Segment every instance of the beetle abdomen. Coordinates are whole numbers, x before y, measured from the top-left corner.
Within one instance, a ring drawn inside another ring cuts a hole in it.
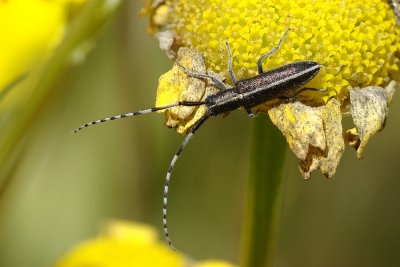
[[[298,89],[300,81],[301,83],[300,87],[312,79],[320,70],[320,66],[316,62],[312,61],[297,61],[271,70],[260,74],[256,76],[238,81],[236,85],[236,89],[238,93],[246,93],[260,88],[273,87],[268,85],[283,83],[287,84],[288,81],[290,85],[297,87]]]
[[[320,65],[318,63],[311,61],[297,61],[268,71],[251,78],[238,81],[235,89],[239,94],[243,94],[245,102],[244,107],[252,107],[267,101],[284,95],[289,92],[294,91],[302,87],[318,73],[320,69]]]

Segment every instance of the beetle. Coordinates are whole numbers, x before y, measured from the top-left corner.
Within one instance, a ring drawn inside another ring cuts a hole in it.
[[[252,108],[267,101],[276,99],[287,100],[293,99],[301,92],[307,90],[312,90],[322,92],[327,90],[312,88],[304,88],[304,85],[315,77],[322,67],[317,62],[306,60],[293,62],[271,70],[263,72],[262,61],[278,50],[290,29],[288,29],[281,37],[277,45],[268,52],[260,57],[257,62],[258,75],[245,79],[237,80],[232,69],[232,55],[228,41],[226,41],[226,46],[228,54],[228,71],[234,87],[229,88],[220,80],[208,74],[195,73],[183,66],[178,62],[176,63],[188,76],[201,79],[211,79],[219,90],[218,92],[205,98],[205,101],[183,101],[168,105],[139,111],[126,113],[86,123],[73,131],[75,133],[89,126],[107,121],[139,115],[167,109],[178,106],[198,106],[205,105],[208,111],[193,125],[174,156],[167,170],[165,181],[163,196],[163,229],[166,240],[171,248],[175,250],[168,232],[167,215],[167,205],[169,185],[172,171],[177,161],[183,150],[195,133],[205,121],[211,117],[226,113],[243,107],[252,117],[251,108]],[[292,93],[292,97],[286,97],[287,93]]]

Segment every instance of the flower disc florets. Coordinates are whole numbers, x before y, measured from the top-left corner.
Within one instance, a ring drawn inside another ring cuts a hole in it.
[[[182,46],[194,48],[205,57],[207,64],[213,71],[226,73],[227,59],[225,40],[229,41],[232,48],[234,60],[233,68],[239,79],[256,75],[256,62],[259,56],[269,51],[277,42],[283,33],[289,28],[291,29],[282,46],[276,54],[267,60],[266,69],[273,68],[297,60],[313,60],[325,67],[325,71],[312,85],[319,88],[328,88],[331,94],[348,95],[347,87],[364,87],[370,85],[386,86],[393,78],[398,77],[400,42],[400,31],[396,25],[393,12],[386,1],[378,0],[363,1],[319,0],[313,1],[305,0],[293,1],[271,0],[267,1],[253,0],[206,0],[168,0],[158,8],[157,23],[164,23],[163,28],[174,34],[177,48]]]
[[[258,110],[267,111],[272,120],[285,135],[291,148],[302,161],[300,167],[304,176],[308,177],[312,170],[320,168],[327,177],[332,177],[344,149],[344,138],[332,138],[333,135],[341,137],[341,113],[347,112],[352,114],[356,129],[347,132],[345,139],[355,146],[359,158],[368,139],[382,128],[396,84],[399,79],[400,53],[400,30],[396,23],[395,14],[400,12],[384,0],[354,1],[330,0],[301,0],[295,1],[285,0],[159,0],[148,4],[144,10],[151,16],[151,29],[159,40],[160,46],[169,56],[179,60],[178,51],[181,47],[191,48],[204,57],[206,70],[228,77],[227,68],[228,58],[224,41],[229,41],[233,54],[233,69],[238,79],[248,78],[258,74],[256,64],[259,57],[272,49],[286,30],[291,29],[277,52],[264,61],[264,69],[268,70],[298,60],[313,60],[322,66],[321,72],[306,86],[321,89],[327,89],[326,93],[306,93],[301,95],[308,101],[259,106]],[[168,87],[166,79],[160,79],[157,103],[163,103],[173,100],[163,97]],[[188,124],[184,118],[179,125],[180,132],[187,131],[193,123]],[[306,128],[311,125],[317,125],[322,131]],[[363,118],[365,114],[375,114],[371,117]],[[330,105],[323,105],[333,100]],[[208,94],[202,93],[204,99]]]

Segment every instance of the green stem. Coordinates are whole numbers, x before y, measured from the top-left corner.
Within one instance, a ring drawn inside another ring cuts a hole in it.
[[[285,155],[287,146],[284,137],[274,125],[267,119],[263,116],[258,116],[254,121],[252,126],[250,160],[250,170],[249,181],[247,191],[247,200],[244,225],[242,239],[242,267],[266,267],[273,266],[275,253],[277,246],[280,214],[283,191],[283,172]]]

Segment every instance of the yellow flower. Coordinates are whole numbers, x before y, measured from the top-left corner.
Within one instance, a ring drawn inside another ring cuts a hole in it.
[[[152,267],[156,266],[171,267],[235,267],[227,262],[219,261],[193,262],[180,253],[174,252],[163,243],[158,241],[156,232],[151,226],[135,223],[122,222],[120,221],[111,223],[100,236],[95,239],[80,244],[59,261],[55,266],[58,267],[82,267],[86,266],[97,267],[120,267],[124,266],[128,267]]]
[[[10,170],[16,167],[30,127],[39,118],[38,111],[43,108],[45,103],[50,103],[50,92],[61,89],[56,84],[56,80],[72,60],[76,62],[84,57],[93,40],[94,35],[99,33],[99,29],[115,11],[121,1],[112,1],[102,0],[86,2],[85,0],[0,0],[0,119],[1,123],[0,140],[0,185],[6,185],[4,179],[11,179],[9,174]]]
[[[344,149],[341,120],[342,113],[351,113],[356,127],[346,132],[346,140],[357,149],[357,156],[362,158],[362,152],[369,138],[383,128],[391,98],[399,80],[400,52],[400,29],[396,24],[395,13],[388,1],[378,0],[363,1],[319,0],[312,1],[266,0],[167,0],[163,1],[149,1],[143,11],[151,16],[150,28],[160,42],[160,47],[171,57],[183,62],[186,67],[204,73],[214,72],[222,77],[228,77],[225,40],[229,41],[233,54],[233,69],[238,79],[250,77],[257,75],[256,63],[259,57],[272,49],[286,30],[290,30],[279,50],[264,62],[264,69],[270,69],[298,60],[314,60],[322,66],[321,72],[306,86],[321,89],[327,89],[327,93],[304,92],[298,98],[298,103],[283,103],[275,100],[259,106],[254,110],[267,112],[273,121],[285,135],[291,148],[300,159],[299,169],[305,178],[309,178],[312,171],[319,167],[328,178],[333,176]],[[172,70],[160,78],[157,100],[157,105],[172,103],[183,100],[194,81],[175,66]],[[180,133],[187,132],[197,119],[207,112],[206,108],[188,108],[179,107],[165,112],[168,126],[176,128]],[[202,84],[194,85],[198,92],[192,101],[203,100],[215,91],[208,89],[214,84],[204,79]],[[366,119],[366,114],[376,114]],[[203,64],[197,57],[204,57]]]
[[[66,8],[69,2],[79,2],[77,1],[48,1],[40,0],[36,1],[14,0],[9,1],[0,1],[0,34],[1,38],[0,47],[0,91],[13,81],[44,61],[61,41],[64,32],[68,17],[68,9]]]
[[[226,74],[227,58],[224,41],[228,39],[232,47],[234,60],[234,70],[239,79],[256,75],[256,67],[255,63],[259,56],[270,50],[285,31],[291,29],[278,53],[268,59],[266,64],[270,69],[295,60],[307,59],[315,61],[324,66],[326,71],[313,85],[319,88],[327,88],[335,94],[347,94],[347,86],[360,87],[371,85],[388,85],[387,77],[398,76],[399,57],[394,55],[400,51],[400,30],[396,25],[393,12],[387,2],[380,0],[362,1],[358,0],[345,2],[340,0],[326,1],[321,0],[311,1],[306,0],[294,1],[271,0],[267,1],[253,0],[215,0],[211,1],[195,0],[169,0],[157,8],[164,14],[167,6],[170,13],[163,15],[166,19],[160,19],[160,12],[156,12],[155,21],[166,21],[164,26],[167,31],[173,32],[178,46],[192,47],[205,57],[207,66],[214,71]]]

